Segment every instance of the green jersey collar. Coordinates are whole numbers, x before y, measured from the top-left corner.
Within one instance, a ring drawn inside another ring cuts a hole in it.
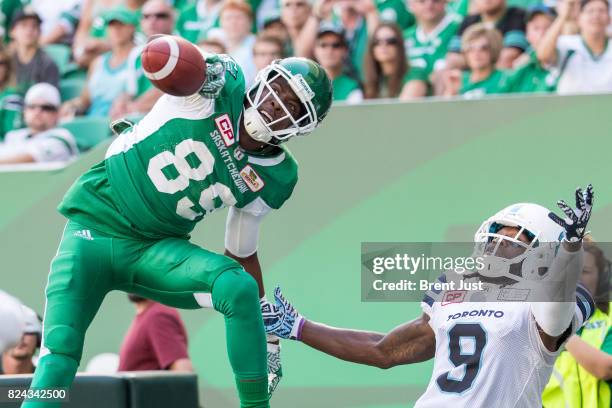
[[[437,26],[428,34],[424,32],[424,31],[420,25],[417,25],[415,33],[417,40],[421,43],[426,43],[430,42],[436,38],[450,24],[455,20],[451,13],[447,13]]]

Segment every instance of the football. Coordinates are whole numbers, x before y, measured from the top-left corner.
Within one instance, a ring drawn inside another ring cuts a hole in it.
[[[144,48],[141,55],[144,74],[156,87],[165,93],[176,96],[188,96],[197,92],[204,83],[206,76],[206,63],[200,50],[193,44],[186,40],[176,36],[162,35],[151,39]]]

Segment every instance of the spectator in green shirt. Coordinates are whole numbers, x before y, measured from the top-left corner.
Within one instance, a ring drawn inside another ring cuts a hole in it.
[[[139,116],[148,112],[163,93],[152,85],[151,81],[145,77],[142,67],[141,53],[145,45],[140,45],[132,49],[128,58],[128,75],[126,87],[126,91],[114,102],[110,112],[111,119],[114,120],[128,115]],[[140,25],[147,38],[155,35],[168,35],[174,32],[176,16],[175,10],[164,0],[149,0],[143,5]]]
[[[417,21],[416,25],[404,31],[405,44],[410,67],[413,73],[420,71],[422,79],[417,78],[408,82],[401,93],[401,99],[408,100],[424,97],[433,93],[434,84],[438,82],[440,76],[439,71],[445,67],[445,60],[449,44],[456,34],[461,22],[461,16],[446,12],[447,1],[443,0],[411,0],[410,7]]]
[[[181,9],[177,24],[177,29],[182,37],[194,43],[207,38],[208,30],[219,27],[219,17],[221,8],[224,2],[221,0],[198,0],[186,5]]]
[[[359,82],[347,74],[346,69],[345,62],[348,56],[348,45],[342,28],[334,24],[329,23],[327,24],[322,24],[318,33],[314,51],[315,58],[321,65],[332,80],[334,101],[344,101],[348,103],[360,103],[363,99],[363,94]]]
[[[21,96],[16,89],[16,78],[11,56],[6,47],[0,46],[0,143],[3,140],[6,133],[12,130],[23,127],[22,113],[23,109],[23,101]]]
[[[405,57],[405,50],[401,31],[395,23],[380,23],[373,33],[369,40],[364,62],[365,81],[364,85],[365,99],[388,98],[397,98],[408,78],[408,64]]]
[[[496,64],[503,46],[503,38],[499,31],[489,28],[482,22],[469,27],[461,37],[461,46],[468,68],[464,73],[456,69],[448,71],[445,75],[445,87],[444,96],[451,96],[460,94],[467,98],[475,98],[490,94],[503,93],[504,73],[496,69]]]
[[[515,61],[514,68],[509,74],[506,80],[506,91],[512,93],[520,93],[551,92],[555,90],[558,76],[555,71],[552,72],[544,68],[538,60],[535,52],[540,41],[554,21],[556,14],[553,9],[545,6],[537,6],[529,10],[527,16],[526,35],[524,40],[528,43],[527,51]]]

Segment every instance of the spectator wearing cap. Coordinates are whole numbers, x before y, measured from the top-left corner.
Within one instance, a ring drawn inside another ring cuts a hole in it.
[[[4,138],[5,134],[9,131],[20,128],[24,125],[22,119],[23,101],[22,96],[17,92],[15,76],[13,65],[12,57],[8,51],[4,46],[0,45],[0,143]]]
[[[259,34],[256,38],[253,48],[253,59],[257,72],[269,65],[272,61],[284,58],[284,45],[278,37],[263,34]]]
[[[317,61],[324,69],[332,81],[333,89],[333,101],[345,101],[348,103],[360,103],[363,99],[363,94],[359,82],[348,75],[345,64],[348,58],[348,45],[342,28],[332,24],[322,24],[319,31],[315,45],[314,54]]]
[[[186,39],[194,43],[207,38],[209,30],[220,27],[220,11],[224,3],[224,0],[198,0],[181,8],[177,24],[177,29],[180,35]]]
[[[467,98],[477,98],[489,94],[503,93],[504,79],[504,73],[496,68],[496,63],[502,50],[503,40],[501,33],[496,29],[488,28],[483,22],[471,26],[465,31],[462,37],[462,48],[469,71],[463,72],[457,69],[450,70],[445,73],[445,85],[444,96],[451,96],[460,94]]]
[[[345,34],[349,47],[349,58],[352,66],[356,71],[356,75],[360,80],[364,78],[363,60],[367,52],[369,34],[375,30],[381,20],[376,4],[373,0],[316,0],[313,6],[311,15],[304,26],[297,43],[294,39],[295,54],[299,56],[311,57],[313,52],[320,22],[331,19],[345,29]]]
[[[112,120],[129,115],[139,116],[149,111],[163,93],[152,85],[151,81],[145,77],[143,72],[141,56],[144,44],[133,48],[128,59],[128,76],[125,92],[113,103],[110,114]],[[175,25],[175,10],[164,0],[149,0],[143,5],[140,24],[143,33],[149,38],[155,35],[166,35],[173,34]]]
[[[510,72],[506,80],[506,91],[510,93],[521,93],[550,92],[555,90],[558,77],[557,72],[552,72],[544,68],[538,60],[535,51],[545,34],[552,24],[555,18],[556,14],[554,10],[546,6],[541,5],[530,8],[527,14],[526,37],[524,40],[528,43],[527,51],[515,61],[514,70]]]
[[[39,42],[41,34],[41,18],[29,6],[16,12],[13,17],[10,35],[12,40],[13,58],[13,63],[15,70],[18,90],[23,94],[32,84],[40,82],[47,82],[57,87],[59,83],[59,71],[57,66],[50,56],[40,48]]]
[[[410,8],[416,19],[416,24],[410,28],[404,31],[405,46],[407,51],[410,68],[413,72],[421,71],[421,75],[424,79],[413,79],[405,85],[401,95],[401,100],[409,100],[433,94],[433,84],[439,81],[439,71],[445,68],[445,60],[449,44],[456,34],[461,23],[461,17],[453,13],[446,13],[447,2],[443,0],[410,0]]]
[[[73,44],[73,55],[77,63],[84,68],[88,68],[95,58],[111,49],[111,45],[107,37],[107,16],[109,12],[119,7],[121,7],[133,13],[137,21],[142,6],[146,0],[82,0],[82,5],[79,18],[75,19],[71,17],[65,20],[71,20],[74,25],[75,34]]]
[[[575,0],[563,0],[558,9],[558,16],[540,43],[537,49],[537,56],[542,64],[555,67],[560,73],[556,90],[560,94],[612,92],[612,47],[606,33],[607,28],[610,24],[609,3],[605,0],[583,0],[579,3]],[[578,24],[580,31],[579,35],[561,35],[563,27],[570,18],[575,7],[579,7]]]
[[[364,59],[364,69],[365,73],[364,92],[366,99],[387,98],[394,98],[398,97],[405,83],[410,79],[409,74],[409,68],[405,55],[406,55],[401,29],[394,23],[389,23],[383,22],[375,29],[368,43],[367,52]]]
[[[26,127],[21,129],[11,131],[6,134],[4,142],[0,146],[0,164],[55,162],[69,161],[79,153],[73,136],[68,130],[57,127],[59,117],[58,112],[60,105],[60,98],[59,91],[52,84],[40,83],[31,87],[26,94],[25,99],[24,119]]]
[[[135,305],[136,315],[122,343],[120,350],[120,356],[119,371],[162,370],[189,372],[194,372],[188,353],[188,341],[185,327],[177,310],[134,294],[128,294],[128,299]]]
[[[222,7],[220,13],[220,28],[210,30],[207,37],[217,39],[224,43],[229,54],[238,64],[242,69],[245,79],[246,85],[249,86],[255,78],[256,70],[253,60],[253,45],[255,41],[255,35],[251,32],[253,25],[253,20],[254,16],[251,8],[249,4],[241,0],[227,0]]]
[[[525,33],[525,10],[515,7],[508,7],[505,0],[475,0],[474,4],[477,14],[467,16],[463,21],[455,37],[450,44],[449,49],[448,63],[451,68],[461,68],[465,67],[465,61],[459,54],[461,50],[463,33],[471,26],[475,24],[481,23],[485,24],[488,28],[495,28],[505,37],[517,32]],[[513,41],[509,41],[508,46],[504,46],[498,59],[497,66],[503,69],[511,68],[514,60],[525,51],[521,46]]]
[[[25,327],[24,332],[19,343],[14,347],[5,351],[1,356],[2,374],[5,375],[30,374],[34,373],[35,367],[33,358],[38,348],[40,348],[42,337],[42,326],[40,317],[34,311],[28,307],[22,305],[23,314],[25,318]]]
[[[66,102],[62,105],[61,115],[63,119],[71,119],[74,115],[103,116],[109,116],[112,103],[126,91],[128,76],[128,61],[130,53],[134,45],[134,36],[138,21],[136,14],[122,7],[108,11],[105,15],[107,26],[108,38],[111,45],[111,50],[96,58],[89,68],[87,83],[80,96]]]

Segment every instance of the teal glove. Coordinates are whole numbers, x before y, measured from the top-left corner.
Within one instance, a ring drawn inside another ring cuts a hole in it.
[[[206,59],[207,71],[206,80],[199,92],[200,95],[208,99],[214,99],[218,97],[222,90],[225,84],[225,76],[226,68],[224,63],[218,55],[212,55]]]

